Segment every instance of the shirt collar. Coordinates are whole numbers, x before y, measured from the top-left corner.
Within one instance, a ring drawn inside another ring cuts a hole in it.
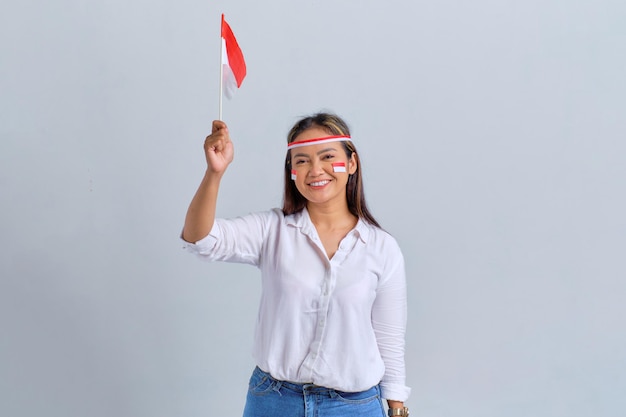
[[[285,217],[286,224],[295,227],[300,228],[303,233],[308,234],[313,232],[314,228],[307,209],[305,207],[300,211]],[[370,233],[369,226],[360,218],[353,230],[356,235],[363,243],[367,242]]]

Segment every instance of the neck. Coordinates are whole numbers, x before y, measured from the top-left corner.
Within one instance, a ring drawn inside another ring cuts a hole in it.
[[[330,229],[335,228],[354,227],[358,219],[348,209],[347,204],[339,206],[335,205],[330,206],[322,205],[309,204],[307,204],[307,209],[310,219],[317,228],[321,227]]]

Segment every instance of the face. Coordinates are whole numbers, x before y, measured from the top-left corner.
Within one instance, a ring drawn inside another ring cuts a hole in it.
[[[312,204],[347,204],[346,197],[346,186],[349,174],[356,172],[357,164],[354,155],[348,158],[341,142],[330,142],[332,143],[314,144],[295,148],[291,150],[291,166],[295,171],[295,185],[299,192]],[[325,129],[314,127],[303,132],[295,138],[294,142],[303,141],[316,138],[331,136]],[[336,172],[332,164],[343,163],[345,167],[345,172]]]

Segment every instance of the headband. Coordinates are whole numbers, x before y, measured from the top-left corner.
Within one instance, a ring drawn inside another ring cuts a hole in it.
[[[288,150],[299,147],[325,143],[336,142],[351,141],[351,137],[343,135],[341,136],[331,136],[316,138],[294,142],[288,143]]]

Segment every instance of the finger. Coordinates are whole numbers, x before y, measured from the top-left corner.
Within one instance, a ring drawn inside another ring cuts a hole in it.
[[[227,130],[227,124],[220,120],[214,120],[212,124],[212,133],[215,133],[221,130]]]
[[[221,142],[225,143],[230,142],[230,139],[228,133],[223,131],[219,131],[210,135],[205,138],[205,146],[207,145],[211,145],[215,143]]]
[[[212,135],[207,137],[205,141],[204,146],[205,150],[212,150],[218,152],[222,151],[226,145],[230,141],[227,136],[223,136],[218,134],[219,135]]]

